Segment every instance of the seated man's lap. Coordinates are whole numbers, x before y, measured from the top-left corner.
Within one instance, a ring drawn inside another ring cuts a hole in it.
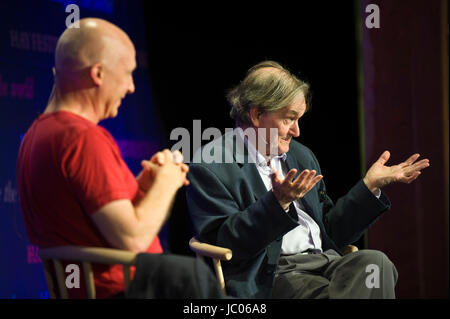
[[[273,298],[391,298],[395,297],[394,290],[397,274],[395,267],[384,253],[374,250],[362,250],[343,256],[332,250],[317,254],[300,254],[288,256],[281,256],[277,270],[273,292]],[[383,287],[371,284],[368,280],[372,280],[369,275],[374,275],[374,279],[379,280]]]

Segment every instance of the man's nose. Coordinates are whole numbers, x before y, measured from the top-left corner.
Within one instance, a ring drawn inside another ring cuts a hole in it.
[[[297,137],[300,135],[300,131],[298,123],[298,121],[294,121],[290,128],[289,132],[292,136]]]

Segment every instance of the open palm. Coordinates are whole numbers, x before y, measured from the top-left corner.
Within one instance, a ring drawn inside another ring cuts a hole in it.
[[[430,166],[428,159],[423,159],[417,162],[416,161],[420,156],[418,153],[411,156],[405,161],[399,164],[391,166],[385,166],[390,157],[390,151],[385,151],[380,157],[369,169],[364,177],[364,181],[370,190],[373,191],[374,189],[381,188],[387,185],[395,182],[410,183],[416,179],[421,174],[421,170],[429,166]]]

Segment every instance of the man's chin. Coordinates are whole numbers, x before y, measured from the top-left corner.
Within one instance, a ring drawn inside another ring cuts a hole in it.
[[[289,151],[289,147],[290,145],[291,139],[287,141],[282,139],[278,146],[279,155],[286,153]]]
[[[118,110],[120,106],[120,103],[119,105],[115,107],[115,108],[110,111],[109,118],[113,118],[117,117],[118,113]]]

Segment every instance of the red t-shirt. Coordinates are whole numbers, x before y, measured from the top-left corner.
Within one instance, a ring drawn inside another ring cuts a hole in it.
[[[103,128],[75,114],[65,111],[59,111],[42,115],[37,118],[24,136],[19,152],[17,166],[17,175],[21,208],[27,234],[31,242],[42,248],[65,245],[72,245],[102,247],[111,247],[91,219],[91,215],[107,203],[121,199],[128,199],[135,203],[139,195],[139,188],[135,178],[121,157],[120,151],[112,136]],[[104,298],[115,295],[124,290],[122,266],[104,266],[94,265],[94,275],[97,297]],[[162,249],[157,236],[146,252],[161,253]],[[73,288],[68,290],[71,297],[85,297],[84,287],[80,289]]]

